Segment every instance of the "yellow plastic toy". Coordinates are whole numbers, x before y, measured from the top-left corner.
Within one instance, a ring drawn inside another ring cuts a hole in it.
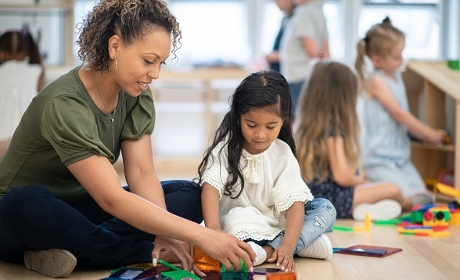
[[[435,192],[438,191],[443,194],[458,198],[460,198],[460,189],[457,189],[453,187],[441,183],[437,183],[436,185]]]

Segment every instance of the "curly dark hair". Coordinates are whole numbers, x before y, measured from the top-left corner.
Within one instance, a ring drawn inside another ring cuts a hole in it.
[[[76,42],[80,47],[78,55],[81,60],[97,71],[104,71],[109,69],[110,58],[107,46],[109,38],[117,33],[121,37],[125,44],[130,44],[156,28],[165,30],[171,34],[173,58],[177,58],[176,52],[181,46],[181,42],[182,34],[176,17],[171,14],[165,1],[160,0],[100,0],[77,27],[80,32],[79,38]]]
[[[218,154],[225,148],[228,153],[228,162],[222,164],[227,166],[229,176],[228,180],[225,184],[225,189],[224,194],[232,198],[236,198],[242,193],[244,186],[244,179],[239,164],[242,154],[244,139],[240,123],[240,117],[251,110],[262,108],[275,113],[283,120],[283,125],[277,138],[285,142],[289,145],[294,156],[296,155],[296,149],[291,127],[291,112],[292,104],[290,90],[289,86],[285,78],[278,72],[274,70],[264,70],[252,73],[242,81],[235,91],[231,98],[231,104],[229,112],[225,115],[223,120],[216,132],[212,144],[205,152],[204,157],[198,168],[198,178],[193,179],[195,183],[202,184],[202,178],[204,173],[208,167],[208,163],[219,159],[214,159],[212,153],[213,149],[222,141],[227,141]],[[236,189],[238,178],[241,183],[241,187],[237,193]]]

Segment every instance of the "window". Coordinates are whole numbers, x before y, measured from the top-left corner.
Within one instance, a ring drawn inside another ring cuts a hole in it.
[[[199,0],[197,1],[171,0],[168,1],[171,12],[178,18],[183,33],[182,46],[178,53],[179,59],[176,64],[180,66],[219,64],[246,64],[250,57],[250,48],[248,38],[248,23],[244,1],[213,1]]]
[[[22,7],[8,8],[0,8],[0,33],[10,30],[20,30],[24,27],[27,26],[32,36],[37,43],[43,58],[44,64],[53,66],[64,64],[65,48],[64,50],[65,34],[64,25],[65,27],[66,12],[64,8],[55,8],[35,9],[32,7]]]
[[[439,0],[373,0],[365,0],[360,18],[358,34],[361,38],[365,36],[365,32],[374,24],[381,22],[387,15],[391,20],[393,25],[405,33],[406,37],[406,45],[403,54],[406,59],[414,58],[425,59],[435,59],[440,57],[440,33],[439,10],[438,8]]]

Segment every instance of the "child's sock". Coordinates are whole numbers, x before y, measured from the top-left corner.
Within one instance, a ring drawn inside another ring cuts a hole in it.
[[[248,243],[256,254],[256,259],[254,263],[254,266],[257,266],[264,263],[267,257],[267,254],[263,247],[251,241],[250,241],[246,243]]]

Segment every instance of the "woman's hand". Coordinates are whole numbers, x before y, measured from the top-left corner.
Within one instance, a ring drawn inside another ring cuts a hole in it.
[[[154,243],[154,248],[152,252],[152,259],[155,266],[157,259],[166,259],[169,261],[168,257],[164,257],[166,252],[170,252],[178,259],[181,264],[183,270],[189,271],[193,270],[195,274],[201,277],[205,277],[205,274],[198,269],[194,264],[194,260],[190,254],[190,247],[189,243],[178,240],[168,238],[159,236],[156,236]]]
[[[196,245],[211,257],[221,262],[227,269],[231,269],[233,264],[235,270],[241,270],[240,258],[244,261],[249,271],[253,271],[253,262],[256,258],[256,256],[250,245],[227,233],[206,228],[206,233],[196,243]]]

